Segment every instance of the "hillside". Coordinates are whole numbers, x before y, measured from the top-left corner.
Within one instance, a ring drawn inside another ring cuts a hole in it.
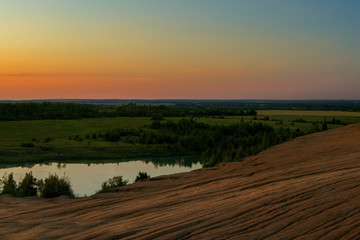
[[[253,157],[248,158],[241,162],[225,164],[220,167],[197,170],[187,173],[159,177],[120,188],[108,193],[98,194],[88,198],[72,199],[60,198],[48,200],[33,198],[22,199],[0,196],[0,239],[116,239],[120,238],[131,239],[179,239],[183,238],[204,239],[357,239],[360,235],[360,123],[349,126],[309,135],[295,139],[283,144],[275,146]]]

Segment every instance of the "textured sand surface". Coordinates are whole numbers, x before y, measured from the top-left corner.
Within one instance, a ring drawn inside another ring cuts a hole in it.
[[[350,126],[298,138],[286,143],[271,148],[253,157],[248,158],[241,162],[228,164],[215,168],[196,170],[192,172],[161,177],[120,188],[115,192],[100,194],[88,198],[76,199],[59,198],[50,200],[31,198],[22,199],[0,196],[0,239],[157,239],[289,239],[360,239],[360,123]]]

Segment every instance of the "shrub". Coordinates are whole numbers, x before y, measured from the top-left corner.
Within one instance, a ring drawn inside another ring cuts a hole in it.
[[[1,193],[4,194],[10,194],[17,197],[37,196],[38,190],[39,188],[40,192],[40,197],[50,198],[59,196],[63,195],[67,195],[73,197],[74,197],[73,191],[72,191],[69,180],[65,177],[61,178],[56,175],[57,174],[52,175],[50,174],[48,178],[43,181],[42,179],[38,181],[37,179],[33,177],[32,172],[28,172],[30,173],[26,173],[22,181],[17,185],[13,177],[13,172],[7,176],[3,176],[3,178],[0,182],[2,182],[3,187]]]
[[[328,129],[326,121],[324,121],[322,125],[322,131],[324,131],[328,130]]]
[[[27,142],[29,143],[23,143],[22,142],[21,147],[26,147],[31,148],[36,146],[31,142]]]
[[[48,198],[52,198],[57,197],[62,195],[66,195],[74,198],[74,194],[72,189],[70,183],[69,179],[65,176],[61,178],[55,174],[50,174],[49,177],[44,180],[44,182],[43,186],[40,190],[40,197]]]
[[[116,176],[114,177],[103,183],[102,183],[100,192],[105,190],[118,187],[127,185],[128,181],[126,180],[122,180],[122,176]]]
[[[150,178],[150,174],[149,176],[146,172],[139,172],[138,176],[136,177],[135,182],[146,179],[149,179]]]
[[[162,114],[153,114],[151,120],[158,120],[159,121],[164,120],[164,118]]]
[[[10,194],[14,196],[16,195],[16,187],[17,189],[16,183],[13,177],[13,173],[10,173],[6,179],[6,175],[3,176],[3,180],[1,181],[3,185],[3,187],[1,193],[4,194]]]
[[[49,145],[42,145],[38,147],[40,148],[40,149],[44,151],[47,151],[52,150],[55,148],[53,146]]]
[[[38,183],[36,179],[36,178],[33,177],[32,172],[28,172],[30,173],[26,173],[23,179],[16,190],[16,196],[21,197],[31,196],[35,196],[37,195],[37,191]]]

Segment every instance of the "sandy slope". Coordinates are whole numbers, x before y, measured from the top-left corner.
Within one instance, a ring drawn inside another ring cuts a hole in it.
[[[0,239],[115,239],[119,238],[136,239],[152,239],[156,238],[169,239],[185,238],[202,239],[335,239],[359,239],[360,233],[360,123],[342,128],[305,136],[271,148],[253,157],[248,158],[241,162],[228,164],[217,168],[196,170],[192,172],[156,178],[151,181],[142,182],[118,189],[119,192],[99,194],[89,198],[77,199],[58,198],[54,200],[34,199],[18,199],[4,196],[0,197]]]

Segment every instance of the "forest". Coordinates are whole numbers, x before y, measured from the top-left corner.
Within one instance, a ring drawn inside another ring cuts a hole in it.
[[[209,116],[254,116],[257,114],[255,110],[251,109],[233,108],[224,108],[220,107],[212,108],[199,107],[195,108],[191,107],[182,107],[159,105],[138,105],[135,103],[130,103],[116,107],[106,107],[87,104],[53,102],[33,103],[35,102],[17,102],[15,103],[0,103],[0,121],[27,120],[56,119],[73,119],[90,118],[113,117],[150,117],[161,120],[164,117],[181,117],[190,116],[194,117]]]
[[[150,125],[138,130],[134,129],[119,129],[111,130],[99,135],[106,141],[114,142],[123,141],[130,144],[155,145],[165,145],[168,151],[178,152],[190,154],[195,153],[202,155],[202,163],[204,167],[213,166],[221,162],[225,162],[236,161],[248,156],[256,154],[273,145],[281,143],[304,134],[300,129],[290,130],[290,128],[280,128],[276,129],[268,125],[261,123],[252,123],[241,121],[235,124],[227,125],[211,125],[204,123],[198,122],[192,119],[181,119],[179,122],[154,120]]]

